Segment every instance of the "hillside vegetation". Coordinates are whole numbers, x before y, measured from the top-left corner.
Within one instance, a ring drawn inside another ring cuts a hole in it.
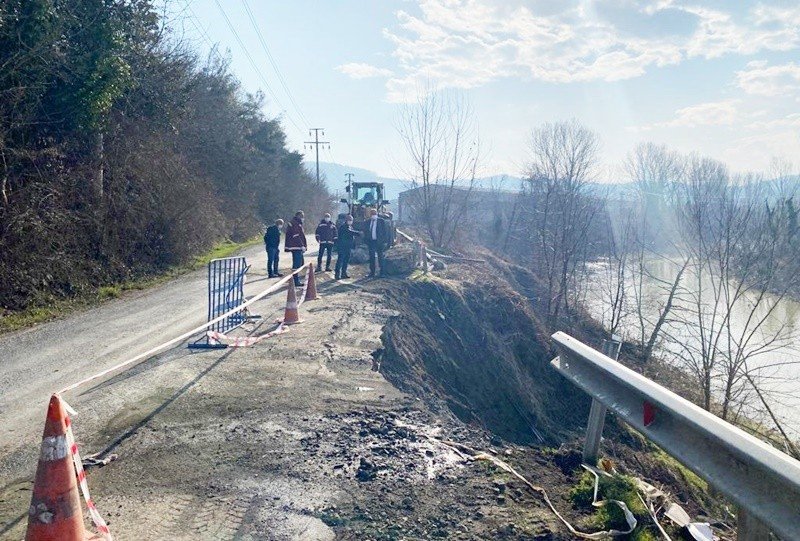
[[[258,233],[263,223],[302,208],[325,207],[329,194],[304,171],[301,154],[288,149],[280,121],[262,114],[262,95],[246,95],[220,56],[204,60],[169,32],[151,0],[7,0],[0,4],[0,265],[0,309],[16,311],[59,298],[79,296],[98,287],[153,273],[184,262],[223,239],[242,240]]]

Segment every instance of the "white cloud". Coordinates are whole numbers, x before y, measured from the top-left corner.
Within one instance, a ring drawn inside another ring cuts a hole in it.
[[[649,131],[655,128],[662,128],[714,126],[730,126],[741,120],[741,116],[738,110],[741,100],[737,99],[730,99],[719,101],[702,103],[678,109],[671,120],[642,126],[634,126],[627,128],[632,131]]]
[[[792,62],[781,65],[769,65],[764,61],[749,63],[746,69],[736,73],[737,85],[748,94],[772,97],[786,95],[800,94],[800,64]]]
[[[731,125],[735,123],[738,119],[737,106],[741,101],[737,99],[731,99],[715,102],[710,102],[687,107],[677,110],[674,119],[662,125],[670,127],[678,127],[682,126],[687,127],[708,126]]]
[[[361,79],[381,77],[389,77],[394,73],[390,70],[385,68],[381,68],[365,63],[348,63],[336,67],[336,70],[354,79]]]
[[[644,133],[661,130],[658,135],[682,142],[687,150],[703,149],[706,153],[713,148],[711,155],[726,162],[734,169],[740,171],[767,170],[772,158],[778,156],[797,156],[800,152],[800,113],[781,111],[781,107],[756,108],[752,102],[739,99],[729,99],[720,101],[703,103],[678,109],[670,120],[647,125],[626,127],[627,131]],[[713,130],[714,137],[698,136],[695,128],[707,128]]]
[[[686,52],[689,57],[700,56],[706,58],[714,58],[729,54],[753,54],[762,51],[790,51],[800,46],[800,9],[782,9],[760,5],[751,10],[747,21],[736,22],[732,14],[714,9],[692,6],[682,6],[676,8],[698,16],[698,24],[694,33],[685,45]]]
[[[752,122],[746,126],[750,130],[773,130],[777,128],[792,128],[796,129],[800,128],[800,113],[793,113],[785,116],[768,120],[760,120]]]
[[[656,33],[633,29],[637,24],[628,24],[623,28],[601,13],[600,2],[562,2],[546,6],[520,0],[417,0],[420,13],[404,10],[396,12],[397,25],[383,33],[394,45],[393,55],[400,66],[387,82],[388,100],[403,101],[411,97],[407,92],[425,83],[438,87],[471,88],[505,77],[514,77],[556,83],[588,81],[611,81],[639,77],[652,68],[677,64],[690,57],[714,58],[727,54],[752,54],[763,51],[786,51],[800,47],[800,8],[778,8],[760,5],[737,14],[674,0],[632,1],[625,4],[629,16],[641,26],[662,24],[668,31]],[[671,30],[667,22],[680,15],[682,23]],[[353,73],[360,73],[361,64],[348,64],[338,69],[352,66]],[[373,76],[389,76],[386,69]]]
[[[772,159],[776,157],[785,157],[791,159],[800,153],[800,130],[795,129],[769,130],[744,136],[736,140],[722,153],[721,158],[734,168],[742,171],[749,170],[768,170]]]

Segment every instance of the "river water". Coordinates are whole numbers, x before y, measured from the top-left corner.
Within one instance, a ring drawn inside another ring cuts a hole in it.
[[[749,291],[733,305],[731,312],[732,335],[739,336],[745,331],[752,336],[747,351],[759,352],[748,359],[748,366],[757,376],[760,386],[768,391],[768,402],[794,439],[800,439],[800,343],[800,302],[767,294],[755,307],[759,292]],[[664,337],[655,351],[674,365],[684,364],[680,357],[701,344],[696,316],[692,317],[693,301],[699,291],[707,299],[713,283],[709,276],[699,276],[688,268],[682,276],[680,293],[676,298],[673,313],[678,321],[670,321],[664,325]],[[679,264],[665,257],[649,259],[646,263],[649,276],[644,277],[642,291],[646,313],[654,320],[669,295],[662,281],[672,283],[679,272]],[[584,303],[590,314],[608,328],[610,315],[609,275],[607,262],[600,261],[590,264],[590,283]],[[626,340],[638,340],[639,324],[636,316],[635,281],[630,274],[625,277],[626,298],[624,316],[618,332]],[[742,412],[772,427],[756,394],[749,390],[742,398]],[[711,303],[705,302],[703,306],[706,313],[710,313]]]

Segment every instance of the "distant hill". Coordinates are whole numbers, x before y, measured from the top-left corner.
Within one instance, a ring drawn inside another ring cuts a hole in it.
[[[412,186],[410,181],[394,178],[383,177],[372,171],[362,168],[325,162],[320,162],[320,173],[325,177],[329,190],[335,193],[343,194],[346,183],[345,173],[354,173],[353,181],[379,181],[385,184],[388,199],[396,200],[400,192],[410,189]],[[524,180],[519,176],[503,174],[489,176],[476,179],[476,187],[485,190],[519,191]],[[590,183],[589,189],[598,196],[607,196],[611,199],[624,200],[634,197],[635,186],[632,182],[609,183]],[[306,162],[306,167],[313,173],[315,169],[314,162]]]
[[[376,181],[384,183],[386,191],[386,197],[392,200],[397,199],[400,192],[404,191],[410,187],[410,183],[399,179],[382,177],[372,171],[362,168],[325,162],[320,162],[320,175],[324,176],[329,190],[333,193],[343,194],[345,189],[346,183],[345,173],[354,173],[353,181],[370,182]],[[313,173],[315,170],[315,166],[314,162],[306,162],[307,169]]]
[[[362,168],[336,164],[328,162],[320,162],[320,173],[325,177],[329,190],[343,194],[346,181],[344,174],[349,172],[355,174],[353,181],[379,181],[385,184],[388,199],[396,200],[400,192],[407,190],[413,187],[410,181],[394,178],[381,177],[375,172]],[[589,190],[599,197],[607,197],[612,200],[630,200],[636,197],[636,185],[632,182],[595,182],[589,184]],[[520,176],[501,174],[481,178],[476,180],[476,188],[487,190],[518,191],[524,181]],[[775,184],[779,183],[783,185],[783,189],[789,196],[793,193],[800,194],[800,176],[793,175],[780,179],[773,179],[761,181],[772,184],[771,189],[767,191],[770,201],[776,197],[774,189]],[[315,169],[314,162],[306,162],[306,167],[313,173]]]
[[[393,200],[397,199],[400,192],[410,189],[412,185],[410,181],[396,178],[383,177],[372,171],[362,168],[326,162],[320,162],[320,173],[325,179],[330,192],[342,194],[346,185],[345,173],[354,173],[353,181],[371,182],[375,181],[384,183],[388,199]],[[518,176],[499,174],[476,180],[476,187],[487,189],[497,189],[505,191],[518,191],[521,185],[522,179]],[[308,161],[304,164],[310,172],[315,173],[315,163]]]

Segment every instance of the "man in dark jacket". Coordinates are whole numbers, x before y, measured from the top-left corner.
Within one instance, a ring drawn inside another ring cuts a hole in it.
[[[307,249],[307,244],[303,224],[304,215],[303,211],[298,211],[292,219],[290,223],[287,227],[284,245],[284,251],[292,253],[292,269],[300,269],[304,264],[304,254]],[[299,287],[303,285],[296,273],[294,279],[295,286]]]
[[[274,224],[268,227],[264,236],[264,240],[267,254],[267,264],[268,278],[284,276],[278,271],[279,261],[279,249],[281,233],[281,229],[284,223],[283,219],[277,219]]]
[[[353,216],[348,214],[344,223],[339,226],[337,238],[337,250],[338,254],[335,269],[335,279],[346,278],[350,278],[347,273],[351,252],[356,236],[361,235],[361,232],[353,228]]]
[[[335,224],[331,220],[331,215],[327,212],[323,219],[316,229],[315,236],[319,246],[316,271],[321,273],[321,269],[323,254],[327,253],[327,255],[325,271],[330,271],[331,258],[332,254],[332,248],[336,241],[337,237],[337,229]]]
[[[388,248],[390,236],[387,223],[384,219],[379,217],[376,209],[372,208],[369,212],[370,218],[365,222],[364,229],[364,233],[369,253],[370,277],[376,277],[376,255],[380,272],[380,276],[384,276],[383,272],[384,264],[384,251]]]

